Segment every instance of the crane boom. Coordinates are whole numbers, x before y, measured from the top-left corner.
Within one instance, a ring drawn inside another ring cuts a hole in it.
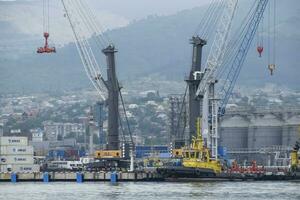
[[[97,91],[101,99],[101,101],[105,101],[107,98],[107,88],[104,80],[100,71],[100,66],[99,66],[85,33],[82,29],[81,26],[82,22],[81,21],[77,16],[76,10],[72,5],[71,1],[69,0],[61,0],[63,6],[70,25],[75,39],[76,46],[86,73],[87,75],[94,87]]]
[[[196,95],[197,96],[203,96],[206,91],[208,86],[210,82],[214,81],[214,74],[222,62],[227,45],[228,41],[228,39],[231,28],[234,15],[237,9],[238,0],[228,0],[226,4],[226,6],[221,17],[213,43],[208,57],[204,74],[203,78],[200,83],[197,90]]]
[[[225,113],[225,109],[231,95],[236,82],[246,57],[257,30],[260,22],[263,17],[263,14],[269,1],[270,0],[259,0],[254,12],[249,20],[249,24],[244,35],[239,47],[237,51],[229,71],[226,78],[225,79],[225,83],[223,84],[219,93],[219,114],[223,115]]]
[[[235,14],[237,9],[238,0],[225,0],[225,7],[222,13],[217,27],[216,32],[205,67],[204,71],[203,76],[199,84],[197,89],[195,98],[203,98],[202,105],[202,118],[203,124],[202,129],[204,134],[207,139],[207,145],[211,148],[212,152],[212,157],[217,160],[217,129],[213,126],[209,126],[209,113],[217,109],[209,109],[211,103],[214,98],[214,92],[215,72],[217,71],[223,60],[226,49],[227,48],[228,40],[233,20]]]

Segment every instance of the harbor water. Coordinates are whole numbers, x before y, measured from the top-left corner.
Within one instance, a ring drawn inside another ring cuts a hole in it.
[[[92,200],[117,200],[115,199],[142,200],[156,199],[163,200],[177,199],[188,200],[196,199],[211,200],[225,200],[223,199],[238,200],[244,199],[251,200],[265,199],[282,200],[300,199],[300,182],[225,182],[191,183],[147,182],[140,182],[134,183],[130,182],[113,185],[107,182],[84,183],[80,184],[74,183],[57,183],[0,183],[0,200],[73,200],[77,199]]]

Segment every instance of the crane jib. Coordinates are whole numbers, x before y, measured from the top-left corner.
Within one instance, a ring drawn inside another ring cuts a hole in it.
[[[226,51],[229,36],[231,29],[233,19],[237,9],[238,0],[229,0],[226,2],[226,6],[221,16],[220,15],[220,20],[217,29],[216,35],[212,44],[210,52],[205,66],[206,66],[204,75],[202,80],[200,83],[196,93],[196,96],[203,96],[206,91],[209,84],[209,82],[214,81],[214,74],[222,62],[224,57],[225,49]]]
[[[260,22],[263,17],[264,12],[269,1],[270,0],[260,0],[257,5],[255,10],[252,16],[249,20],[250,21],[249,25],[246,30],[245,35],[244,35],[237,52],[236,53],[228,74],[226,78],[225,79],[226,82],[222,87],[219,94],[220,99],[219,106],[219,111],[221,115],[224,115],[226,106],[228,102],[233,90],[240,73],[242,67],[249,50],[251,44],[253,40],[257,30]]]

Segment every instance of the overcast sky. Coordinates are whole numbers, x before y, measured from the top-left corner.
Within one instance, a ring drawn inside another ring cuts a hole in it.
[[[148,15],[154,14],[161,15],[167,15],[172,14],[185,9],[189,9],[209,3],[212,0],[89,0],[91,4],[95,5],[98,8],[112,12],[115,14],[120,15],[131,20],[133,19],[142,18]]]
[[[206,4],[213,0],[88,0],[89,4],[99,9],[104,11],[111,12],[116,15],[119,15],[129,20],[142,18],[148,15],[156,14],[159,15],[167,15],[175,13],[182,10],[187,9]],[[21,2],[32,1],[43,1],[41,0],[0,0],[1,1],[17,1]],[[53,2],[58,3],[61,1],[59,0],[49,0]]]
[[[133,20],[138,20],[146,17],[150,15],[170,15],[186,9],[189,9],[210,3],[213,0],[81,0],[83,1],[87,1],[89,6],[93,8],[97,17],[97,21],[106,28],[113,29],[113,28],[125,26]],[[40,36],[42,32],[42,0],[0,0],[0,2],[10,2],[0,5],[0,21],[6,21],[13,25],[17,28],[17,32],[32,35]],[[67,20],[63,17],[64,13],[61,0],[50,0],[50,6],[51,4],[50,13],[51,11],[50,18],[51,30],[55,30],[51,34],[56,43],[63,43],[68,42],[73,39]]]

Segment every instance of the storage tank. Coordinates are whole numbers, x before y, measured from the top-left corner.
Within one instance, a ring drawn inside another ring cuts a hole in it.
[[[300,132],[299,134],[300,128],[300,115],[294,115],[294,116],[287,118],[284,124],[282,138],[282,145],[285,146],[290,146],[290,147],[294,146],[297,140],[299,140],[300,136]]]
[[[249,124],[249,120],[246,118],[239,115],[234,115],[236,116],[225,116],[221,121],[220,126],[219,137],[220,135],[219,144],[220,146],[225,147],[229,150],[247,148],[248,132]]]
[[[283,121],[279,119],[279,118],[272,114],[268,114],[264,115],[260,115],[252,116],[249,128],[248,139],[248,148],[251,149],[257,149],[265,147],[277,146],[282,145],[282,131]]]

